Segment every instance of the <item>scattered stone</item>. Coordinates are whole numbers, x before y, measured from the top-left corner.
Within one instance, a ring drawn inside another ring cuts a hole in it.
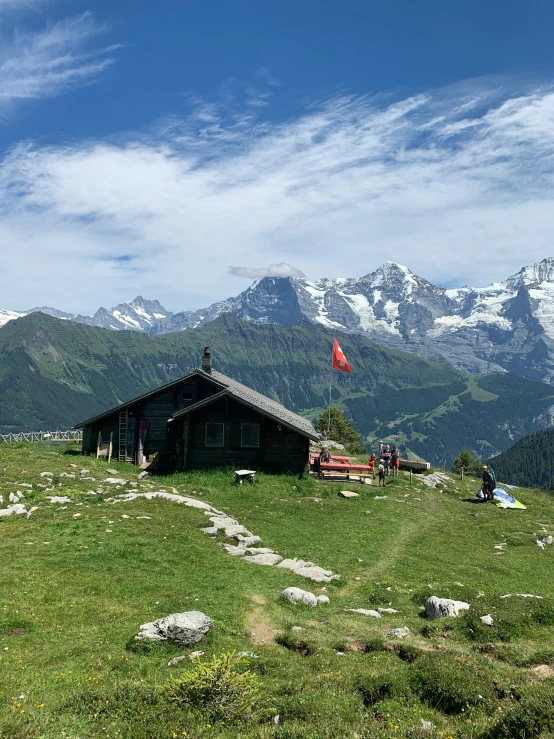
[[[137,518],[138,520],[143,519],[147,519],[149,520],[153,518],[150,516],[138,516]]]
[[[110,477],[105,479],[105,482],[111,484],[118,485],[122,485],[127,484],[128,480],[121,478]]]
[[[206,527],[201,529],[202,531],[203,532],[211,536],[216,536],[218,532],[218,528],[214,526],[215,527]]]
[[[80,513],[74,513],[73,516],[74,519],[81,517],[82,514]]]
[[[398,611],[392,608],[383,608],[379,607],[377,610],[381,613],[391,614],[395,614],[399,612]]]
[[[284,568],[292,570],[296,574],[305,577],[314,581],[315,582],[331,582],[332,580],[339,579],[340,575],[335,575],[330,571],[317,566],[313,563],[295,559],[285,559],[277,565],[280,568]]]
[[[550,665],[542,664],[544,665],[539,665],[532,667],[531,671],[537,678],[541,679],[546,679],[550,678],[554,676],[554,669]]]
[[[143,480],[151,476],[151,473],[145,470],[145,471],[140,472],[137,477],[138,480]]]
[[[255,659],[259,658],[259,656],[254,653],[250,651],[242,651],[238,652],[237,657],[247,657]]]
[[[244,556],[246,553],[246,548],[242,546],[235,546],[228,544],[223,544],[224,549],[232,556]]]
[[[433,596],[425,602],[425,611],[428,618],[431,619],[454,616],[458,616],[460,610],[466,610],[470,608],[470,605],[466,602],[449,599],[442,599],[435,596]]]
[[[324,595],[317,596],[309,592],[296,587],[290,587],[281,592],[281,597],[292,604],[297,604],[299,603],[315,607],[322,603],[329,603],[329,598]]]
[[[191,611],[187,612],[171,614],[155,621],[141,625],[136,640],[169,641],[180,643],[188,646],[201,640],[204,636],[213,626],[213,621],[200,611]]]
[[[204,652],[199,650],[195,651],[194,651],[189,654],[189,659],[192,660],[197,659],[204,655]]]
[[[231,538],[237,541],[245,546],[252,546],[256,544],[262,544],[262,539],[258,536],[253,535],[249,536],[243,536],[241,533],[236,535],[229,538]]]
[[[47,496],[50,503],[55,504],[71,503],[72,501],[73,500],[66,496]]]
[[[532,598],[543,599],[543,596],[532,595],[530,594],[514,593],[516,594],[507,594],[500,597],[503,599],[513,597]]]
[[[290,632],[293,633],[297,633],[303,630],[303,627],[297,626],[293,626],[290,628]]]
[[[489,626],[493,626],[494,621],[491,615],[489,614],[480,617],[480,621],[484,624]]]
[[[384,495],[386,496],[376,496],[375,495],[374,500],[383,500],[388,498],[388,496]]]
[[[409,635],[410,635],[411,631],[408,627],[399,627],[401,628],[390,629],[385,635],[389,638],[404,638]]]
[[[60,477],[75,479],[75,474],[63,472],[61,474],[60,472]]]
[[[8,499],[9,503],[13,504],[17,504],[19,502],[20,498],[12,492],[10,492],[9,495]]]
[[[186,659],[186,655],[181,655],[173,658],[168,662],[168,666],[174,666],[178,664],[182,661]]]
[[[38,510],[38,506],[32,506],[27,513],[27,518],[29,518],[32,514],[33,513],[37,510]]]
[[[272,553],[274,554],[261,554],[246,556],[245,555],[242,560],[257,564],[264,565],[272,566],[281,562],[283,558],[280,555]]]
[[[421,726],[424,731],[430,731],[433,729],[434,725],[431,721],[425,720],[422,718],[420,720],[421,722]]]
[[[554,543],[554,538],[550,535],[544,539],[544,541],[545,543],[551,545]]]
[[[307,500],[310,500],[314,502],[322,502],[323,499],[316,497],[308,497]]]
[[[70,463],[68,466],[72,468],[77,468],[77,465],[73,463]]]
[[[0,517],[7,517],[11,515],[20,515],[28,512],[24,504],[19,503],[14,504],[10,505],[5,509],[0,509]]]
[[[359,497],[359,494],[351,491],[344,490],[339,492],[339,495],[344,498],[352,498]]]
[[[46,472],[41,472],[40,475],[41,478],[49,477],[53,477],[53,473],[52,472],[48,472],[44,471]]]
[[[118,474],[118,470],[112,469],[107,469],[106,472],[112,475],[116,475]]]
[[[369,609],[357,608],[359,609],[345,609],[346,611],[351,612],[357,613],[362,615],[377,618],[382,618],[381,614],[378,611]]]
[[[120,517],[123,519],[128,519],[131,517],[129,516],[125,514],[124,514]]]
[[[275,553],[273,549],[260,547],[258,548],[251,548],[247,547],[245,550],[246,555],[247,554],[253,555],[262,554],[273,554]]]
[[[536,542],[536,543],[541,549],[545,549],[545,545],[543,541],[537,539]]]
[[[33,487],[33,485],[28,483],[17,483],[18,486],[30,489],[34,488]]]
[[[90,473],[90,470],[86,469],[82,469],[81,468],[80,473],[81,476],[86,475]]]

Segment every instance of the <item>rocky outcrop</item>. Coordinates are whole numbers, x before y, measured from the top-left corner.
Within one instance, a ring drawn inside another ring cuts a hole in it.
[[[171,641],[188,646],[199,642],[213,626],[213,621],[203,613],[199,611],[190,611],[188,612],[171,614],[155,621],[141,625],[140,630],[135,639],[139,640],[162,641]]]

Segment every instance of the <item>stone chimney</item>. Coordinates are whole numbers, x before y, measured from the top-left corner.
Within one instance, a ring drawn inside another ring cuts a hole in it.
[[[211,353],[209,347],[205,347],[201,362],[201,369],[211,375],[212,367]]]

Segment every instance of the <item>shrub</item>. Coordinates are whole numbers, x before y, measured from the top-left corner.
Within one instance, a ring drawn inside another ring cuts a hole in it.
[[[469,707],[487,705],[493,698],[492,678],[491,669],[475,661],[452,654],[430,654],[421,656],[412,667],[411,685],[420,698],[429,705],[442,711],[447,714],[457,714]]]
[[[219,656],[214,655],[211,661],[206,663],[196,660],[193,669],[185,672],[179,677],[170,679],[163,688],[169,700],[202,710],[213,720],[233,721],[238,720],[245,721],[259,719],[264,711],[260,678],[249,670],[239,671],[237,667],[243,658],[237,656],[233,653],[227,653]]]
[[[486,625],[480,621],[479,613],[472,609],[466,611],[460,616],[456,625],[459,630],[470,640],[479,643],[486,643],[498,641],[507,642],[520,637],[524,635],[524,629],[520,621],[514,618],[503,618],[495,614],[493,626]]]
[[[384,700],[391,699],[404,699],[410,696],[411,692],[409,684],[405,675],[402,673],[393,672],[385,675],[362,676],[357,679],[357,688],[362,696],[365,706],[370,707]]]
[[[501,720],[493,726],[486,735],[487,739],[530,739],[534,737],[546,737],[548,732],[554,732],[554,686],[551,682],[542,686],[527,686],[518,703],[508,710]]]

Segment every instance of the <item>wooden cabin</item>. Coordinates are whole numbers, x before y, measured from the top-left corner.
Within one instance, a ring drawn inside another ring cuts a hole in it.
[[[113,459],[130,462],[145,468],[153,466],[171,470],[193,470],[226,465],[254,470],[302,472],[308,463],[310,439],[317,440],[318,435],[310,421],[288,410],[279,403],[212,369],[210,349],[205,348],[201,368],[181,378],[120,405],[74,426],[83,429],[82,451],[86,454],[99,452],[106,456],[111,439]]]

